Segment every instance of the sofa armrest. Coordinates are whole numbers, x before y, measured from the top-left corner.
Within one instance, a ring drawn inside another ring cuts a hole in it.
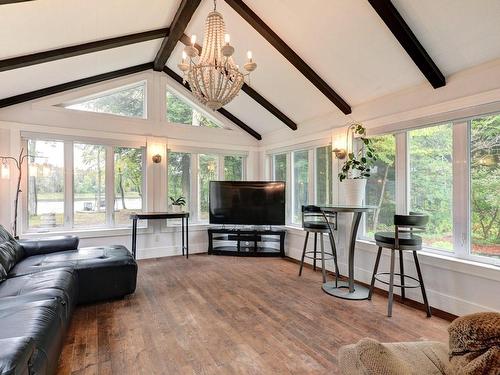
[[[26,337],[15,337],[11,338],[0,339],[0,375],[26,375],[30,374],[30,362],[35,350],[35,347],[33,339]]]
[[[18,241],[23,248],[26,257],[35,255],[46,254],[63,251],[71,250],[75,250],[78,248],[79,240],[77,236],[70,235],[66,236],[59,236],[49,237],[41,239],[27,239]]]

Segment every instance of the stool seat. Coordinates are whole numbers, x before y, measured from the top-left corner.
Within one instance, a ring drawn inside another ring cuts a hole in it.
[[[312,221],[306,221],[303,223],[303,227],[306,231],[307,229],[324,230],[325,232],[329,231],[329,228],[327,223],[326,222]]]
[[[399,244],[402,246],[418,246],[422,244],[422,237],[409,233],[401,233],[401,231],[398,235]],[[389,244],[395,244],[395,232],[376,232],[375,235],[375,240],[382,243]]]

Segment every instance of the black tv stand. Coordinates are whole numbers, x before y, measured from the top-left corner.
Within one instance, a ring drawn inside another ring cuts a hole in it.
[[[284,247],[284,243],[286,231],[273,229],[252,229],[218,228],[208,228],[209,243],[208,254],[217,255],[249,256],[260,257],[285,257]]]

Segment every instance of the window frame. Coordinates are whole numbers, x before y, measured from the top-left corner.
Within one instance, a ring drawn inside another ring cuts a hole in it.
[[[286,155],[286,192],[286,211],[285,209],[286,216],[285,225],[293,227],[300,227],[302,223],[293,223],[293,216],[294,212],[293,201],[294,198],[293,173],[294,168],[293,157],[294,152],[308,151],[308,201],[317,204],[317,173],[316,169],[317,163],[317,149],[325,147],[332,146],[331,139],[324,139],[307,145],[291,147],[279,150],[271,150],[268,155],[269,176],[271,180],[275,180],[276,173],[275,172],[275,157],[279,155]],[[331,171],[332,175],[332,183],[330,187],[330,196],[332,200],[332,205],[335,200],[333,185],[334,177],[336,174],[335,163],[332,155]]]
[[[142,156],[142,189],[143,193],[142,200],[142,211],[147,210],[146,176],[147,166],[146,149],[146,145],[137,144],[128,142],[110,140],[109,142],[103,142],[92,138],[78,137],[57,136],[40,134],[21,134],[21,143],[27,151],[28,140],[62,142],[64,146],[64,218],[62,226],[51,228],[31,228],[29,225],[28,202],[28,192],[27,173],[28,163],[24,166],[23,173],[24,178],[22,182],[23,190],[27,193],[22,195],[21,203],[22,215],[22,234],[40,234],[62,232],[74,232],[94,230],[106,230],[127,229],[131,227],[132,223],[129,225],[116,225],[114,218],[114,212],[116,196],[115,189],[114,153],[116,147],[140,148]],[[86,144],[102,146],[105,148],[105,185],[106,207],[106,222],[104,225],[88,226],[74,226],[74,143],[81,144]]]
[[[389,134],[394,134],[396,147],[395,154],[396,194],[396,214],[403,214],[408,212],[410,195],[409,136],[409,131],[441,125],[448,123],[452,124],[452,192],[453,250],[449,251],[428,247],[423,248],[424,252],[450,257],[462,260],[500,266],[500,259],[472,254],[472,244],[471,221],[472,217],[471,194],[471,156],[470,152],[471,144],[471,124],[474,119],[489,116],[500,115],[499,111],[455,119],[451,119],[423,125],[414,126],[394,131],[381,132],[375,131],[368,136],[379,136]],[[358,240],[374,243],[374,239],[364,237],[360,231],[358,235]],[[464,205],[464,197],[468,198]]]

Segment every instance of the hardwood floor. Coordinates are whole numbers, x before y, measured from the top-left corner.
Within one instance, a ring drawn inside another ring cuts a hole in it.
[[[138,291],[133,295],[119,301],[77,307],[68,333],[60,360],[58,374],[319,374],[337,374],[337,353],[340,346],[356,342],[363,337],[369,336],[385,342],[431,339],[446,342],[448,321],[435,317],[427,319],[424,312],[396,303],[392,318],[386,318],[386,297],[375,295],[373,301],[347,301],[329,296],[321,290],[321,274],[305,268],[302,277],[298,277],[298,264],[282,259],[246,258],[200,255],[194,255],[187,260],[181,257],[172,257],[139,261]]]

